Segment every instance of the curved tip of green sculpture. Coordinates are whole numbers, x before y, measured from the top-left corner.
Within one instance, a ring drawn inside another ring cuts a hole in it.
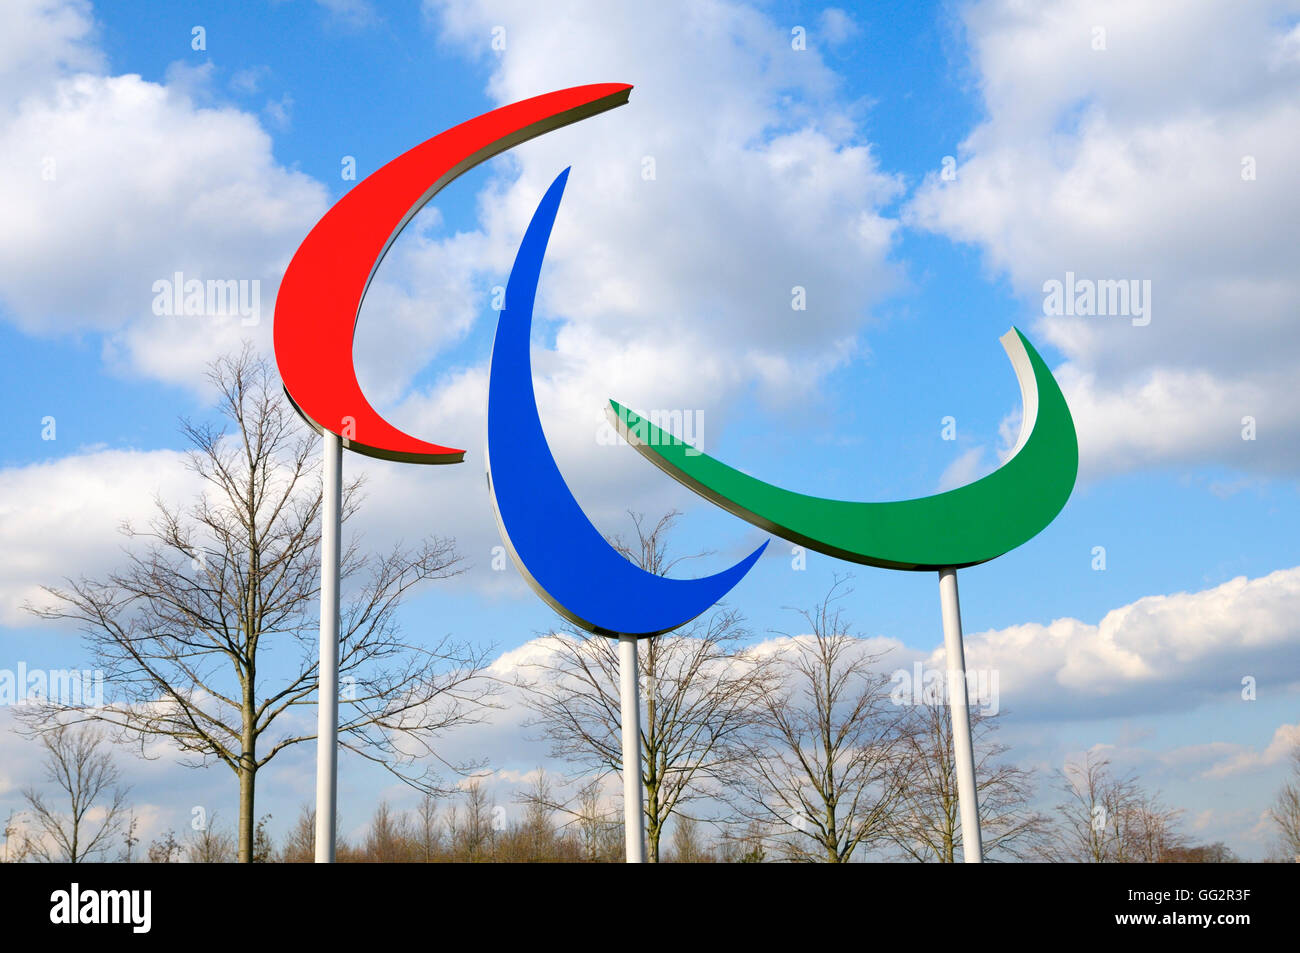
[[[1077,477],[1078,449],[1074,423],[1062,392],[1044,361],[1020,331],[1014,327],[1000,339],[1020,382],[1023,406],[1021,432],[1010,456],[992,473],[972,483],[931,496],[892,502],[860,502],[825,499],[792,492],[756,479],[706,455],[612,400],[609,415],[618,432],[647,458],[684,485],[732,513],[784,539],[845,560],[884,568],[919,570],[967,567],[991,560],[1028,541],[1051,522],[1067,502]]]

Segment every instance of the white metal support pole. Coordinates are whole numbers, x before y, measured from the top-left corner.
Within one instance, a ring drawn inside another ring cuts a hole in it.
[[[969,863],[982,863],[982,847],[967,688],[963,641],[956,570],[949,568],[939,570],[941,606],[948,671],[949,693],[948,701],[951,710],[964,862]]]
[[[321,597],[319,663],[315,846],[315,863],[334,863],[336,854],[338,694],[339,577],[340,565],[342,442],[337,434],[324,430],[324,442],[320,593]]]
[[[638,639],[631,635],[619,635],[619,660],[625,828],[626,863],[645,863],[645,854],[640,747],[640,707],[637,648]]]

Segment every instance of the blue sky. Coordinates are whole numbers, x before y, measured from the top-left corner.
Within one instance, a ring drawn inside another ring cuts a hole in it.
[[[247,337],[267,349],[274,284],[302,234],[352,184],[339,177],[343,156],[355,156],[358,178],[435,133],[505,102],[579,82],[632,82],[630,104],[492,160],[448,187],[399,239],[362,314],[355,340],[360,380],[378,408],[409,433],[469,449],[460,473],[348,458],[344,466],[371,476],[365,539],[377,546],[414,532],[453,532],[473,569],[454,584],[424,590],[402,612],[408,634],[446,631],[509,651],[555,623],[517,577],[489,568],[495,536],[481,476],[483,374],[495,323],[489,302],[542,188],[564,166],[574,166],[539,298],[539,404],[558,460],[601,529],[626,532],[622,511],[681,508],[680,548],[714,550],[713,569],[755,546],[763,534],[678,488],[626,448],[597,447],[591,437],[602,396],[701,414],[705,450],[772,482],[834,498],[887,499],[923,495],[992,470],[1019,407],[1018,386],[996,338],[1017,324],[1057,370],[1081,431],[1081,479],[1066,510],[1041,536],[994,563],[961,573],[970,659],[1007,660],[997,635],[1017,628],[1077,619],[1079,629],[1035,660],[1036,681],[1004,681],[1005,741],[1045,774],[1097,744],[1189,812],[1195,835],[1261,857],[1271,846],[1261,815],[1283,776],[1285,739],[1300,740],[1295,605],[1297,554],[1296,278],[1284,252],[1297,238],[1295,86],[1300,55],[1295,5],[1263,4],[1226,25],[1210,5],[1190,4],[1174,30],[1162,5],[1062,2],[1033,13],[1002,3],[883,3],[848,12],[818,4],[710,4],[615,15],[602,5],[562,4],[546,18],[520,2],[85,3],[25,0],[7,14],[26,48],[0,47],[0,136],[24,180],[0,195],[20,202],[17,233],[0,247],[0,343],[9,355],[0,466],[10,557],[0,570],[0,667],[80,665],[75,634],[36,626],[17,609],[38,583],[112,567],[117,519],[142,514],[173,458],[177,416],[211,414],[201,364]],[[847,607],[862,634],[899,641],[900,656],[928,658],[941,642],[934,576],[857,568]],[[780,540],[732,596],[758,639],[799,628],[791,607],[809,606],[847,566],[811,553],[801,572]],[[178,270],[264,282],[261,325],[151,315],[149,283]],[[1042,282],[1065,275],[1153,281],[1152,318],[1044,315]],[[263,791],[276,820],[291,817],[311,787],[307,748],[278,767]],[[158,800],[152,823],[175,824],[198,781],[150,766],[139,796]],[[359,827],[387,781],[345,760],[344,826]],[[545,752],[503,728],[481,743],[500,768],[525,773]],[[59,160],[61,199],[20,164],[52,153]],[[0,808],[13,807],[31,769],[9,767]],[[234,183],[247,204],[200,202]],[[809,310],[789,309],[792,285],[807,286]],[[1240,700],[1245,675],[1259,679],[1258,701]],[[644,155],[657,157],[655,182],[638,174]],[[41,440],[43,417],[57,419],[57,440]],[[1253,581],[1242,596],[1222,588],[1239,576]],[[1240,438],[1245,415],[1257,419],[1256,440]],[[205,28],[206,50],[191,50],[192,27]],[[495,25],[505,26],[506,50],[490,48]],[[792,49],[792,28],[805,29],[808,49]],[[940,436],[947,415],[956,418],[957,440]]]

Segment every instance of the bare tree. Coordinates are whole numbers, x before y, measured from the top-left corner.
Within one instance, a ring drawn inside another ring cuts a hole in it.
[[[618,812],[603,803],[600,794],[600,782],[594,778],[581,786],[577,800],[578,807],[574,815],[581,851],[582,858],[588,862],[612,862],[622,859],[624,846],[623,825]]]
[[[767,860],[767,843],[770,837],[770,825],[756,819],[749,819],[740,823],[732,822],[724,826],[719,845],[720,860],[725,863],[761,863]]]
[[[409,860],[409,834],[406,816],[401,812],[394,812],[386,800],[380,802],[375,811],[364,845],[367,860],[382,863],[399,863]]]
[[[495,807],[489,793],[483,786],[481,777],[473,777],[463,785],[461,791],[462,805],[453,805],[448,812],[447,821],[450,844],[455,859],[476,862],[491,860],[495,838],[494,819]]]
[[[0,855],[0,863],[21,863],[26,859],[30,850],[30,841],[21,825],[17,822],[15,813],[11,811],[7,816],[3,829],[4,844],[3,851]]]
[[[674,821],[671,848],[670,861],[677,863],[694,863],[711,862],[715,859],[701,832],[699,820],[679,813]]]
[[[175,838],[174,831],[168,830],[153,841],[148,848],[147,852],[148,862],[153,864],[166,863],[179,863],[184,855],[184,847]]]
[[[518,830],[525,843],[525,852],[529,859],[544,859],[548,848],[553,856],[564,855],[565,859],[587,862],[615,862],[622,859],[624,847],[622,814],[601,795],[602,779],[589,777],[577,784],[572,794],[561,793],[550,776],[539,768],[537,776],[527,789],[518,793],[515,799],[525,807],[525,816]]]
[[[1045,856],[1056,861],[1094,863],[1115,862],[1123,852],[1121,837],[1122,826],[1118,817],[1137,796],[1136,782],[1131,778],[1117,778],[1110,769],[1108,760],[1089,751],[1082,761],[1067,763],[1061,772],[1059,787],[1068,799],[1058,805],[1059,827],[1056,841],[1044,850]]]
[[[287,835],[282,848],[281,858],[284,863],[310,863],[314,861],[315,853],[315,809],[309,804],[305,804],[301,809],[297,820]]]
[[[1120,859],[1124,862],[1137,863],[1165,863],[1187,848],[1187,839],[1181,830],[1182,810],[1169,807],[1162,803],[1158,794],[1143,792],[1122,817],[1124,851]]]
[[[129,816],[129,820],[124,826],[122,833],[123,837],[123,851],[121,855],[122,862],[132,863],[134,859],[134,850],[139,841],[137,834],[139,820],[132,810]]]
[[[425,793],[416,809],[412,832],[412,840],[413,860],[424,863],[432,863],[444,850],[442,825],[439,816],[437,799],[431,794]]]
[[[266,814],[258,818],[255,826],[251,856],[251,863],[271,863],[277,861],[277,853],[268,825],[273,815]]]
[[[904,749],[909,730],[904,711],[890,702],[888,678],[873,668],[881,656],[870,652],[866,642],[854,636],[836,601],[849,593],[838,578],[820,605],[801,613],[811,632],[789,640],[781,683],[762,692],[760,721],[752,735],[733,790],[733,800],[743,816],[770,824],[776,846],[788,860],[847,863],[860,848],[875,846],[889,836],[891,816],[903,799],[909,779]]]
[[[1300,744],[1292,750],[1290,757],[1292,770],[1291,776],[1279,792],[1270,811],[1270,815],[1280,835],[1280,852],[1289,859],[1300,863]]]
[[[1222,842],[1214,842],[1209,844],[1181,847],[1170,847],[1160,861],[1164,863],[1212,863],[1216,864],[1231,863],[1237,863],[1241,861],[1230,848]]]
[[[747,634],[739,611],[720,608],[673,633],[639,641],[638,659],[645,713],[642,729],[642,774],[646,795],[647,854],[650,862],[658,862],[663,831],[672,814],[728,777],[741,750],[735,740],[756,715],[755,703],[771,679],[768,662],[736,645]],[[520,680],[527,705],[536,715],[529,723],[551,742],[551,753],[602,775],[622,770],[618,657],[615,640],[567,628],[543,638],[549,660],[534,665],[530,676]],[[682,562],[705,554],[674,558],[667,555],[668,537],[678,514],[673,511],[648,528],[639,514],[631,514],[637,537],[631,545],[616,537],[613,542],[630,560],[648,572],[665,575]]]
[[[1179,827],[1182,811],[1164,806],[1157,795],[1144,790],[1134,775],[1116,776],[1107,758],[1090,751],[1082,761],[1068,763],[1062,771],[1060,787],[1068,798],[1058,806],[1060,823],[1055,840],[1040,851],[1047,859],[1070,862],[1104,863],[1161,862],[1169,855],[1185,847],[1186,841]]]
[[[524,807],[524,816],[517,832],[525,857],[517,859],[542,860],[555,855],[559,834],[555,818],[557,812],[555,787],[550,777],[540,767],[527,789],[519,793],[515,800]]]
[[[101,858],[121,831],[127,813],[125,789],[119,786],[119,773],[99,731],[85,726],[58,725],[43,733],[39,740],[45,750],[45,779],[58,789],[60,800],[68,806],[65,812],[32,786],[22,792],[35,827],[27,849],[30,856],[37,861],[78,863]]]
[[[298,715],[294,707],[314,704],[318,686],[317,661],[321,484],[315,437],[290,408],[268,364],[249,351],[214,362],[208,376],[221,398],[220,410],[233,430],[183,420],[182,431],[191,446],[188,465],[205,487],[197,501],[185,509],[156,500],[156,515],[148,530],[123,529],[138,546],[127,552],[125,568],[102,581],[68,580],[62,588],[46,587],[52,603],[31,610],[44,619],[68,619],[80,624],[111,696],[101,708],[75,710],[76,717],[109,724],[149,756],[149,743],[165,737],[178,746],[192,766],[219,760],[232,770],[239,783],[239,861],[254,860],[256,779],[259,771],[287,747],[315,740],[314,721]],[[444,636],[420,647],[399,640],[395,612],[413,586],[462,571],[452,540],[431,538],[410,551],[398,548],[378,558],[361,553],[354,539],[342,553],[342,585],[347,597],[340,625],[341,744],[428,791],[435,783],[433,739],[446,729],[475,720],[490,690],[480,676],[487,654]],[[67,718],[69,711],[48,703],[35,709],[30,724],[40,731]],[[358,483],[345,490],[344,517],[356,512]]]
[[[902,749],[906,775],[910,780],[895,814],[890,836],[899,852],[910,860],[954,863],[962,845],[952,731],[952,711],[948,704],[921,703],[910,706],[911,730],[904,735]],[[972,709],[971,719],[974,748],[977,754],[976,773],[982,848],[985,859],[1025,859],[1034,856],[1048,834],[1049,818],[1029,807],[1035,788],[1031,772],[1000,760],[1009,748],[990,738],[997,727],[996,717]]]
[[[234,837],[225,830],[217,826],[217,815],[214,811],[205,821],[201,827],[193,832],[184,847],[187,861],[191,863],[204,863],[209,864],[234,862],[237,855]]]

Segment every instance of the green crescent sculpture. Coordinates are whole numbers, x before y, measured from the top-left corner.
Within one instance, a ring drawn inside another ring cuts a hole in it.
[[[1078,470],[1078,445],[1073,421],[1062,391],[1043,360],[1020,331],[1014,327],[1000,339],[1019,380],[1023,405],[1021,432],[1011,455],[992,473],[972,483],[930,496],[893,502],[860,502],[825,499],[793,492],[749,476],[701,452],[612,400],[609,418],[620,434],[648,459],[684,485],[732,513],[780,537],[837,558],[878,567],[906,570],[957,569],[986,562],[1023,544],[1045,528],[1061,510],[1072,492]]]

